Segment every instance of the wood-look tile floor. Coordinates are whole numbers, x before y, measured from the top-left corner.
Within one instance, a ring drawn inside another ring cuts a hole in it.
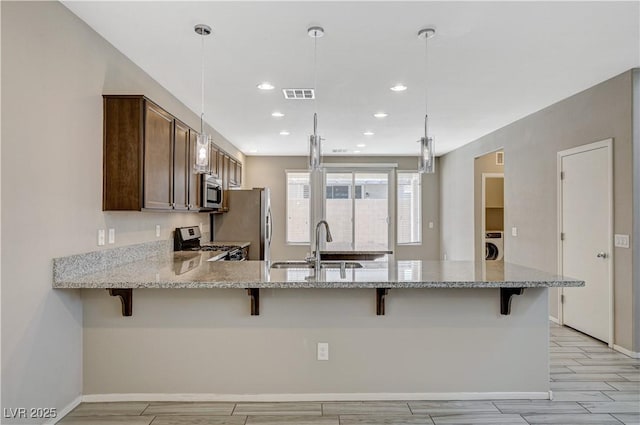
[[[595,424],[602,425],[613,424],[640,425],[640,359],[633,359],[609,349],[606,345],[572,329],[550,324],[550,337],[551,386],[555,400],[410,401],[406,402],[391,401],[369,402],[320,402],[280,403],[172,402],[82,403],[58,423],[64,425],[304,425],[406,425],[429,424],[433,425],[498,424]]]

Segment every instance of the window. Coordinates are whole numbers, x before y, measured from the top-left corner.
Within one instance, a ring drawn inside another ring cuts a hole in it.
[[[286,212],[287,215],[286,230],[286,240],[288,244],[310,244],[310,228],[309,224],[310,218],[310,176],[309,172],[302,172],[286,171],[287,189]]]
[[[326,243],[325,248],[333,250],[389,250],[389,186],[389,171],[380,172],[370,171],[354,171],[343,169],[326,171],[325,176],[325,216],[330,225],[333,241]]]
[[[421,244],[421,174],[414,172],[399,172],[397,174],[397,244]]]

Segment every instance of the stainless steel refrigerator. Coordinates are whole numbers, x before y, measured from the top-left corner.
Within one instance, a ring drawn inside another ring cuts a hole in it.
[[[269,260],[271,239],[273,233],[270,197],[270,192],[268,188],[255,188],[250,190],[233,190],[225,191],[224,196],[228,196],[228,203],[229,211],[223,214],[214,214],[213,225],[213,240],[229,242],[251,242],[248,260]]]

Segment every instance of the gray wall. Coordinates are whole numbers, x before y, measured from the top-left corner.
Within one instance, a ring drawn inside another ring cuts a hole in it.
[[[441,249],[450,259],[473,260],[474,235],[473,198],[474,189],[473,164],[476,157],[503,147],[505,152],[505,229],[517,226],[519,235],[513,238],[508,230],[505,234],[505,260],[511,262],[553,272],[557,272],[557,247],[556,156],[558,151],[609,138],[614,138],[614,232],[624,234],[632,233],[632,128],[632,72],[628,71],[500,129],[441,157],[441,215],[442,219]],[[615,295],[615,343],[627,349],[632,349],[632,261],[633,249],[616,248],[614,253]],[[557,316],[556,291],[551,291],[551,316]]]
[[[199,118],[163,88],[59,3],[55,2],[2,2],[2,154],[1,175],[2,265],[2,407],[65,407],[82,393],[83,309],[79,291],[52,291],[52,258],[99,249],[96,245],[97,228],[116,228],[116,246],[155,240],[155,224],[161,225],[163,238],[171,238],[171,228],[182,225],[208,223],[207,216],[190,213],[105,213],[101,211],[102,165],[102,93],[145,94],[189,125],[198,128]],[[216,134],[216,141],[240,159],[244,159],[222,136]]]
[[[246,156],[246,179],[244,185],[248,187],[270,187],[272,191],[272,208],[274,219],[274,233],[272,243],[272,259],[282,259],[303,258],[309,251],[309,245],[287,245],[285,241],[286,199],[286,170],[304,170],[308,169],[306,157],[292,157]],[[423,259],[434,260],[439,258],[439,178],[438,167],[436,163],[436,174],[424,174],[422,182],[422,244],[413,246],[397,246],[395,250],[396,259]],[[407,170],[416,169],[418,160],[414,157],[340,157],[328,156],[324,158],[324,163],[391,163],[398,164],[398,170]],[[434,222],[434,229],[428,229],[428,221]]]
[[[244,290],[140,290],[135,293],[134,317],[121,318],[119,303],[100,290],[83,290],[84,312],[84,394],[138,394],[143,401],[164,394],[228,395],[308,394],[341,393],[359,399],[358,393],[400,393],[505,391],[509,392],[548,391],[548,320],[547,290],[535,288],[514,299],[511,316],[500,316],[498,291],[494,289],[420,289],[392,290],[386,300],[386,317],[375,316],[375,291],[356,289],[285,289],[261,290],[260,316],[249,316],[249,300]],[[330,361],[316,361],[316,342],[329,342]]]
[[[631,238],[634,251],[632,259],[633,263],[633,306],[634,312],[632,324],[633,328],[634,343],[634,347],[633,351],[640,352],[640,69],[633,69],[633,76],[633,147],[633,234]]]

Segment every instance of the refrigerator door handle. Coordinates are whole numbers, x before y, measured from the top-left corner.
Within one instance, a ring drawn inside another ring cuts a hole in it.
[[[271,242],[273,231],[273,225],[272,220],[273,222],[271,210],[269,208],[268,215],[268,221],[269,227],[268,240],[269,246],[271,243]]]

